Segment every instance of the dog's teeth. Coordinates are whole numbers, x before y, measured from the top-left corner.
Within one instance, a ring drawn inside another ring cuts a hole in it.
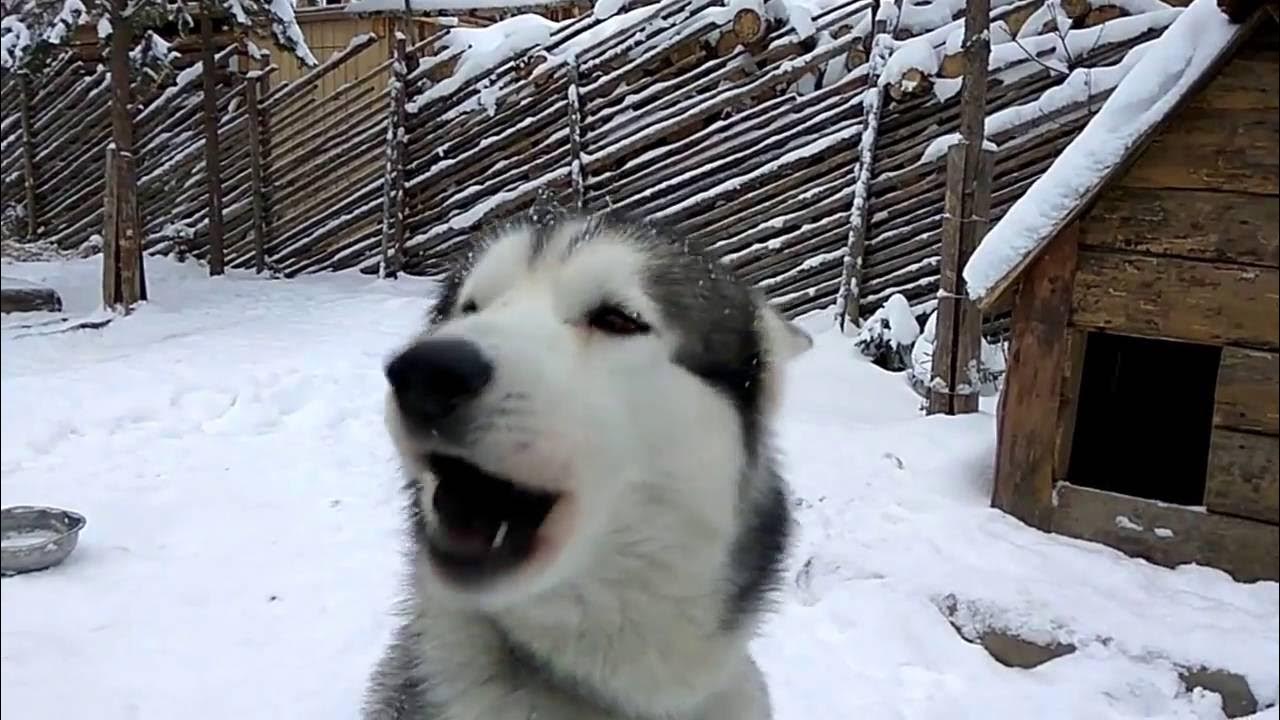
[[[491,544],[491,549],[495,549],[495,550],[501,546],[504,540],[508,530],[508,522],[502,522]]]

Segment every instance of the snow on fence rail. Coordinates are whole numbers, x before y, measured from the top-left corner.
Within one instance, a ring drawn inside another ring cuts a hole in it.
[[[918,314],[930,312],[937,296],[946,151],[959,126],[960,0],[914,3],[891,16],[894,51],[878,82],[887,91],[877,133],[864,133],[863,100],[871,81],[866,60],[874,13],[893,9],[893,0],[791,0],[766,6],[758,0],[633,2],[557,24],[533,15],[516,16],[488,28],[450,28],[412,43],[361,36],[298,81],[269,87],[270,67],[219,74],[217,103],[227,262],[233,267],[265,266],[284,275],[353,268],[369,273],[438,273],[481,225],[528,208],[546,193],[566,205],[611,208],[660,220],[708,247],[792,316],[830,306],[837,298],[853,214],[855,165],[871,156],[857,307],[864,316],[901,294]],[[987,136],[998,147],[990,208],[996,220],[1080,131],[1129,65],[1128,52],[1160,34],[1178,12],[1159,2],[995,0]],[[7,75],[0,87],[0,187],[6,225],[74,249],[98,232],[108,126],[106,69],[63,58],[36,79]],[[195,65],[137,105],[135,112],[146,246],[153,252],[205,253],[207,229],[200,68]],[[366,54],[388,53],[376,69],[325,96],[316,91],[323,77]],[[228,70],[234,46],[217,59]]]

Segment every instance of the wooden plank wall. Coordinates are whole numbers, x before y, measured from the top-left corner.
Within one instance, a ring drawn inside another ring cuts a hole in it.
[[[1221,568],[1242,580],[1280,578],[1280,432],[1277,407],[1280,382],[1280,78],[1280,53],[1272,23],[1250,37],[1215,79],[1183,108],[1126,173],[1114,181],[1079,223],[1079,250],[1072,281],[1069,262],[1053,264],[1050,252],[1028,271],[1028,279],[1054,273],[1072,283],[1068,323],[1059,331],[1066,341],[1048,343],[1055,357],[1034,359],[1034,366],[1056,369],[1062,382],[1038,384],[1057,401],[1036,401],[1054,407],[1035,414],[1037,423],[1055,417],[1056,437],[1032,430],[1023,415],[1002,417],[994,503],[1035,525],[1044,526],[1046,513],[1055,532],[1104,543],[1163,565],[1197,562]],[[1204,510],[1168,505],[1070,484],[1068,463],[1084,344],[1091,330],[1217,345],[1223,348],[1217,384]],[[1024,309],[1022,304],[1042,300],[1024,287],[1014,311],[1014,346],[1007,394],[1018,395],[1019,336],[1046,339],[1029,321],[1049,311]],[[1030,464],[1005,456],[1019,450],[1018,437],[1030,434],[1041,449],[1027,456],[1042,458],[1045,444],[1053,447],[1052,480],[1042,459]],[[1045,490],[1056,481],[1052,508],[1045,508]]]
[[[381,51],[365,53],[346,63],[325,76],[310,92],[317,98],[327,97],[346,84],[367,78],[391,54],[393,42],[389,28],[394,19],[387,17],[364,17],[348,14],[339,7],[310,9],[299,11],[297,17],[299,25],[315,58],[321,63],[331,55],[346,48],[351,39],[365,33],[378,35]],[[296,81],[308,72],[292,53],[282,47],[272,46],[272,61],[280,67],[272,79],[273,84]],[[422,38],[437,27],[423,21],[415,21],[409,34],[410,44]],[[385,67],[378,77],[379,85],[386,85]]]

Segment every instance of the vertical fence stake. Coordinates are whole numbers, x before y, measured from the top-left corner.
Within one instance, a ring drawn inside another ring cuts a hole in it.
[[[220,172],[220,156],[215,78],[217,70],[214,53],[212,21],[206,8],[200,19],[200,27],[202,50],[202,70],[206,184],[208,199],[208,262],[210,276],[223,275],[225,270],[222,195]]]
[[[585,207],[585,174],[582,159],[582,138],[581,134],[582,110],[579,89],[578,62],[575,55],[571,55],[565,63],[568,80],[567,96],[568,110],[568,127],[570,146],[571,170],[571,180],[575,206],[579,211]]]
[[[990,49],[989,24],[990,0],[973,0],[967,4],[964,31],[965,74],[963,79],[960,132],[961,141],[948,149],[944,216],[935,343],[928,413],[962,414],[976,412],[979,404],[979,367],[982,343],[980,311],[968,297],[962,273],[965,264],[986,231],[995,154],[985,148],[986,98]]]
[[[251,175],[251,192],[253,219],[252,227],[254,266],[256,274],[262,274],[266,268],[265,250],[266,242],[266,230],[264,188],[262,161],[261,132],[261,114],[259,106],[259,76],[256,71],[250,71],[245,79],[244,87],[247,118],[247,128],[248,146]]]
[[[863,266],[870,212],[870,191],[880,119],[883,108],[884,89],[879,82],[879,77],[893,49],[892,28],[888,28],[888,18],[881,15],[882,8],[877,6],[868,53],[869,86],[862,101],[864,129],[859,140],[858,157],[853,172],[853,195],[849,215],[849,230],[836,299],[836,326],[843,331],[848,321],[860,322]],[[902,0],[880,0],[881,5],[891,4],[900,9]],[[896,10],[892,17],[899,17]]]
[[[136,190],[136,170],[132,153],[119,151],[113,144],[106,149],[104,201],[103,288],[103,298],[105,306],[128,312],[137,302],[148,299],[142,259],[142,247]]]
[[[407,90],[407,60],[406,39],[398,18],[392,26],[394,41],[392,50],[391,77],[389,88],[389,102],[384,154],[385,160],[383,178],[383,209],[381,251],[379,266],[379,278],[395,278],[402,266],[405,240],[404,178],[405,172],[405,97]]]
[[[394,111],[395,133],[394,140],[395,150],[394,183],[395,217],[393,262],[398,273],[403,268],[406,237],[405,176],[405,166],[407,161],[406,114],[406,97],[408,89],[408,62],[406,36],[402,31],[398,30],[395,37],[395,48],[396,60],[393,64],[393,71],[396,81],[396,93],[394,99]]]
[[[34,239],[39,234],[39,227],[36,194],[37,181],[35,173],[35,145],[33,127],[31,119],[31,91],[30,82],[25,72],[19,72],[15,74],[19,85],[20,121],[21,126],[25,200],[28,230],[28,240]]]
[[[132,42],[130,28],[125,14],[128,7],[127,0],[111,0],[110,11],[113,30],[111,35],[108,59],[110,74],[112,139],[106,151],[104,199],[103,299],[106,306],[127,313],[138,302],[146,299],[147,295],[141,248],[142,227],[137,204],[137,180],[133,151],[133,125],[130,113],[132,90],[130,80],[129,56]]]

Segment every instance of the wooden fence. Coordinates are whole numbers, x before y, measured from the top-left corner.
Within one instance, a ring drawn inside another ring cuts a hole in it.
[[[866,61],[873,0],[847,0],[801,22],[770,20],[756,3],[704,0],[625,4],[613,18],[583,17],[559,24],[543,41],[477,67],[450,29],[416,42],[399,39],[391,56],[371,63],[369,53],[386,53],[387,44],[363,35],[294,82],[271,84],[271,68],[232,60],[234,47],[219,55],[218,116],[227,264],[235,268],[263,266],[285,275],[347,269],[437,274],[482,224],[529,208],[540,194],[590,209],[612,208],[660,220],[703,243],[792,317],[834,304],[851,232],[862,234],[857,306],[864,317],[899,292],[922,314],[936,305],[946,154],[927,150],[959,129],[959,98],[933,86],[960,82],[945,66],[935,77],[908,77],[890,84],[878,127],[867,134],[863,115],[866,92],[880,82]],[[3,83],[2,191],[9,227],[27,228],[67,249],[83,245],[101,226],[102,166],[108,132],[106,71],[67,59],[25,87],[11,74]],[[203,254],[208,243],[199,66],[186,70],[136,110],[141,208],[149,251]],[[987,128],[997,145],[990,214],[997,219],[1081,129],[1109,91],[1102,86],[1058,107]],[[992,60],[987,112],[1033,103],[1068,79],[1028,40],[1026,56]],[[1100,40],[1069,58],[1072,66],[1113,64],[1164,26]],[[1008,28],[1046,5],[1042,0],[996,3],[991,17]],[[873,164],[863,214],[853,211],[855,168],[867,156]],[[326,94],[314,91],[333,72],[356,63],[370,71]],[[950,24],[917,33],[929,42],[945,43]]]

